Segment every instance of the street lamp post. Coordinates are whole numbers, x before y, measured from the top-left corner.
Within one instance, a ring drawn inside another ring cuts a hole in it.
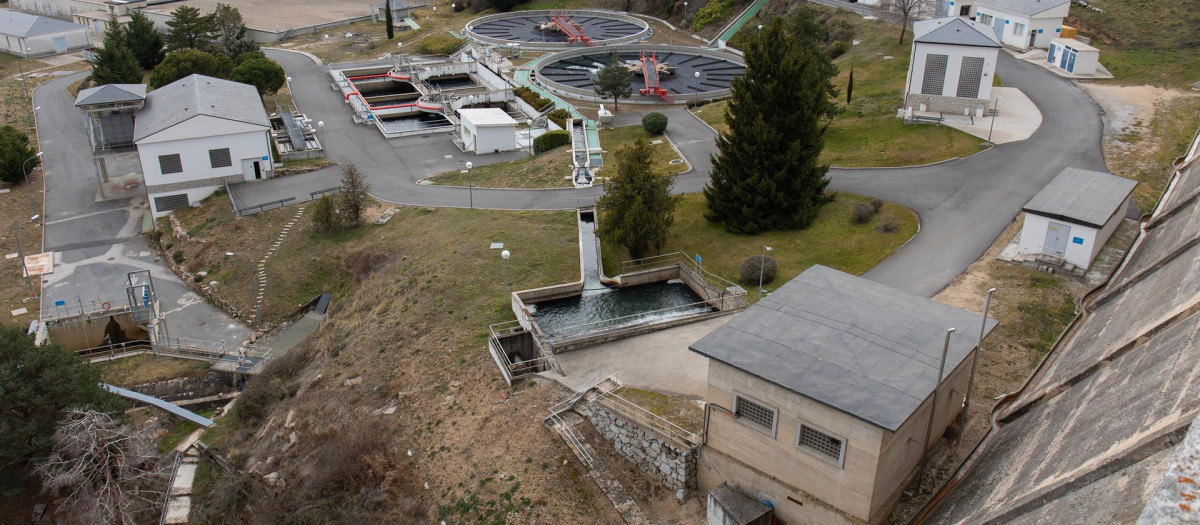
[[[468,177],[469,199],[470,210],[471,208],[473,211],[473,183],[471,175],[471,171],[473,166],[472,162],[468,162],[464,163],[467,170]]]
[[[756,301],[761,299],[762,294],[763,290],[763,277],[765,264],[766,252],[774,250],[772,247],[764,245],[762,254],[760,260],[760,275],[758,288],[758,292],[757,296]]]
[[[38,153],[26,159],[22,165],[22,169],[31,207],[31,215],[36,215],[37,213],[36,205],[33,196],[31,186],[29,182],[28,175],[26,168],[28,162],[34,159],[42,156],[44,152],[38,152]]]
[[[1002,97],[997,96],[994,106],[993,111],[987,142],[988,145],[995,145],[992,141],[992,136],[994,128],[996,118],[998,117],[998,104]]]
[[[326,62],[330,69],[332,69],[331,58],[331,43],[329,34],[323,34],[323,38],[326,43]]]
[[[507,262],[511,254],[509,250],[504,250],[501,252],[501,256],[504,262],[504,277],[505,295],[504,304],[508,304],[509,298],[508,275],[508,267]]]
[[[252,294],[251,299],[254,306],[255,314],[255,327],[261,327],[261,320],[258,301],[257,299],[258,293],[257,281],[255,279],[256,276],[253,267],[253,263],[247,254],[238,252],[226,252],[225,255],[230,257],[239,256],[245,259],[246,261],[252,286]]]
[[[320,144],[322,148],[322,153],[324,158],[328,160],[327,149],[327,145],[324,141],[324,136],[323,132],[324,122],[322,121],[318,121],[318,132]]]
[[[32,126],[32,114],[29,109],[32,105],[31,95],[27,86],[26,76],[23,70],[23,56],[33,50],[27,46],[24,53],[18,53],[18,61],[19,71],[21,79],[23,91],[26,99],[29,99],[27,106],[26,104],[27,116],[26,126]]]
[[[21,260],[23,270],[29,289],[29,297],[34,298],[37,296],[32,283],[31,277],[25,262],[25,257],[19,240],[20,231],[24,225],[32,223],[38,220],[40,216],[35,214],[28,220],[20,223],[16,228],[14,235],[18,251],[18,256]]]

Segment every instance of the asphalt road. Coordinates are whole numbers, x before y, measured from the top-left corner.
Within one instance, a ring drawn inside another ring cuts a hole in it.
[[[889,169],[832,169],[830,189],[886,199],[913,209],[921,218],[921,231],[912,241],[866,274],[869,279],[926,296],[936,294],[982,255],[1008,223],[1020,212],[1021,206],[1066,166],[1105,171],[1101,148],[1102,123],[1096,105],[1069,81],[1001,52],[997,71],[1007,86],[1020,88],[1042,111],[1043,125],[1029,140],[1005,144],[967,158],[931,166]],[[415,180],[458,168],[467,160],[509,160],[461,153],[443,137],[387,141],[373,128],[354,124],[340,96],[332,90],[325,69],[303,54],[271,49],[267,54],[282,63],[292,78],[293,96],[301,111],[326,123],[325,140],[331,160],[355,162],[368,176],[375,197],[395,204],[462,207],[468,202],[467,189],[416,185]],[[686,110],[667,111],[671,124],[666,134],[692,164],[693,170],[678,177],[675,190],[681,193],[699,192],[707,183],[711,166],[709,155],[715,152],[715,133]],[[495,209],[571,209],[590,204],[603,192],[601,188],[580,189],[522,190],[474,189],[474,206]],[[281,191],[290,178],[256,183],[261,199]]]
[[[45,251],[56,251],[54,272],[43,277],[42,312],[46,317],[63,308],[55,306],[57,301],[76,307],[80,304],[90,309],[106,301],[116,306],[126,304],[125,288],[129,271],[150,270],[171,336],[239,343],[250,333],[249,328],[233,320],[189,290],[163,263],[157,260],[140,235],[143,214],[146,207],[145,196],[103,201],[97,199],[97,181],[86,131],[86,120],[66,90],[67,85],[86,76],[84,72],[53,80],[34,90],[35,105],[39,107],[37,125],[46,184],[45,217]]]

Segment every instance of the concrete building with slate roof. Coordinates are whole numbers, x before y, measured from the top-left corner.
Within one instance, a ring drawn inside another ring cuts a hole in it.
[[[736,418],[709,413],[706,444],[698,462],[698,483],[706,492],[724,482],[771,503],[780,519],[790,523],[878,523],[884,520],[923,457],[927,445],[931,448],[961,413],[981,327],[986,335],[997,323],[984,317],[822,266],[814,266],[691,346],[691,350],[709,358],[707,403],[724,408]],[[942,367],[943,348],[950,328],[948,351]]]
[[[0,9],[0,51],[24,57],[33,57],[63,53],[74,50],[92,48],[91,29],[85,26],[47,17],[24,13],[8,9]]]
[[[1136,181],[1105,173],[1067,167],[1024,206],[1025,217],[1019,244],[1018,255],[1032,255],[1040,260],[1087,269],[1125,216]]]
[[[1047,48],[1051,40],[1059,36],[1062,30],[1063,21],[1069,13],[1070,0],[955,0],[948,3],[948,16],[957,16],[976,21],[993,28],[1000,41],[1005,45],[1022,50],[1033,48]]]
[[[950,17],[918,21],[913,26],[914,40],[905,87],[905,112],[932,112],[964,115],[983,116],[989,104],[995,69],[1001,44],[990,27],[963,18]]]
[[[226,184],[272,177],[274,172],[270,142],[271,125],[256,89],[249,85],[195,74],[153,91],[147,95],[146,107],[139,112],[135,125],[134,138],[154,216],[160,217],[175,209],[186,207],[201,200]]]

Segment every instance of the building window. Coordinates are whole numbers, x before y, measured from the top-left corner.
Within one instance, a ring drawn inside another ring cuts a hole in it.
[[[934,95],[939,96],[943,94],[943,86],[945,81],[948,59],[948,55],[930,54],[926,56],[925,70],[922,84],[921,93],[925,95]]]
[[[228,148],[217,149],[209,150],[210,164],[213,169],[233,166],[232,165],[230,151]]]
[[[771,437],[775,437],[777,410],[765,404],[747,398],[735,392],[734,397],[734,411],[740,421]]]
[[[1026,24],[1016,23],[1014,26],[1014,35],[1019,36],[1024,36],[1026,31]]]
[[[978,98],[980,89],[985,59],[978,57],[963,57],[961,66],[957,91],[957,97],[966,98]]]
[[[187,193],[162,196],[154,198],[154,206],[157,212],[165,212],[188,207],[190,205]]]
[[[995,18],[991,15],[987,14],[981,14],[979,18],[980,23],[991,26]]]
[[[160,170],[162,174],[183,173],[181,159],[179,154],[171,154],[169,155],[159,155]]]
[[[835,463],[841,468],[844,463],[846,441],[841,437],[801,420],[797,424],[796,440],[795,445],[799,448],[821,459]]]

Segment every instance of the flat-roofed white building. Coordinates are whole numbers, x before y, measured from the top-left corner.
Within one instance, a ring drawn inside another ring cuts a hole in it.
[[[52,18],[5,9],[0,9],[0,51],[24,57],[34,57],[64,53],[69,51],[92,48],[90,27]]]
[[[458,111],[460,119],[460,131],[464,149],[479,154],[495,153],[517,149],[516,131],[517,121],[500,108],[479,108],[477,109],[462,109]]]
[[[1025,218],[1020,238],[1018,255],[1032,255],[1087,269],[1125,216],[1136,181],[1101,172],[1066,168],[1024,206]]]

